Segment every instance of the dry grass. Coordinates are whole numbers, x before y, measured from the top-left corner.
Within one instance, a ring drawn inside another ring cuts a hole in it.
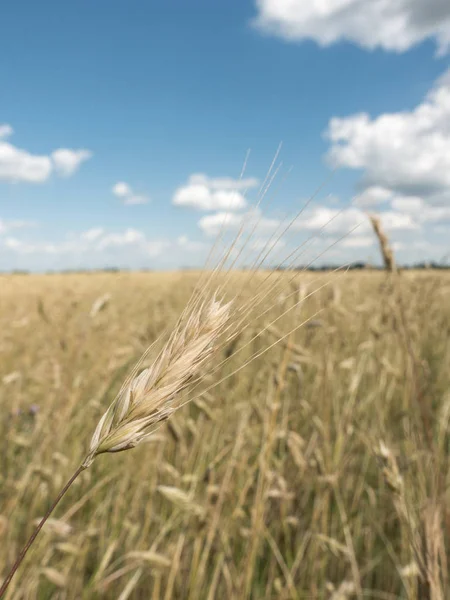
[[[389,272],[396,272],[396,267],[395,258],[388,238],[383,230],[380,218],[376,215],[370,215],[370,220],[375,234],[378,239],[379,245],[385,268]]]
[[[448,594],[446,555],[450,532],[449,494],[450,360],[450,277],[443,273],[404,273],[400,281],[402,303],[383,273],[333,274],[328,285],[299,305],[295,303],[323,284],[313,274],[303,274],[285,286],[268,311],[223,346],[190,404],[179,411],[139,448],[112,456],[100,456],[80,476],[45,527],[10,586],[8,599],[105,599],[324,598],[445,598]],[[87,451],[96,424],[118,392],[127,373],[145,349],[165,329],[174,327],[197,279],[197,274],[121,274],[1,277],[0,284],[0,390],[1,398],[0,561],[3,576],[33,528]],[[320,310],[322,314],[238,372],[241,365]],[[254,278],[249,295],[258,293],[258,276]],[[229,285],[233,296],[244,274]]]

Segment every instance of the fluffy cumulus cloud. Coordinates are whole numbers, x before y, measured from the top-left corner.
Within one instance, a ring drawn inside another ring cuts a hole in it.
[[[204,185],[213,190],[246,190],[259,186],[259,180],[256,178],[249,178],[235,179],[228,177],[224,177],[210,178],[202,173],[197,174],[190,175],[189,182],[193,184]]]
[[[393,198],[393,192],[381,186],[370,186],[364,189],[362,193],[355,197],[354,202],[355,205],[363,207],[368,207],[375,206],[384,203]]]
[[[13,133],[12,127],[7,124],[0,124],[0,180],[12,183],[22,182],[33,183],[43,183],[54,173],[63,176],[69,176],[74,174],[82,163],[90,158],[93,154],[88,150],[73,150],[65,148],[57,149],[49,155],[44,154],[40,155],[31,153],[14,145],[7,140]]]
[[[252,236],[263,233],[272,233],[282,224],[279,220],[263,216],[259,210],[252,209],[244,213],[237,213],[226,211],[222,211],[201,217],[198,222],[199,228],[208,236],[216,236],[220,233],[230,233],[234,236],[240,229],[248,233],[252,232]]]
[[[230,246],[230,241],[239,236],[235,248],[243,265],[257,253],[269,254],[265,259],[266,264],[274,264],[287,259],[287,263],[311,264],[323,256],[326,261],[333,256],[331,250],[337,242],[344,252],[340,258],[346,263],[354,259],[355,249],[374,246],[376,241],[366,214],[358,208],[350,207],[340,210],[322,205],[304,211],[293,223],[290,218],[282,220],[265,215],[259,210],[252,209],[243,213],[236,213],[223,211],[209,215],[204,215],[197,223],[206,236],[215,237],[220,236],[224,243],[219,252]],[[387,212],[382,218],[384,227],[391,232],[404,232],[416,227],[412,219],[403,219],[401,214]]]
[[[129,228],[124,231],[117,233],[103,233],[97,240],[95,247],[96,249],[101,250],[112,247],[120,248],[124,246],[143,246],[146,242],[146,238],[143,232],[132,228]]]
[[[131,195],[132,195],[132,191],[128,184],[124,182],[118,182],[113,186],[112,190],[113,194],[120,198],[125,198]]]
[[[391,231],[416,232],[416,241],[395,240],[399,251],[415,250],[430,253],[442,249],[433,236],[443,233],[450,224],[450,69],[439,79],[425,98],[414,110],[383,114],[373,119],[367,113],[331,118],[326,134],[330,142],[328,159],[335,166],[353,169],[361,174],[359,185],[360,191],[354,199],[353,210],[377,211],[386,229]]]
[[[305,212],[294,224],[295,229],[312,231],[316,232],[325,231],[329,234],[344,234],[355,228],[367,228],[367,219],[361,211],[355,208],[350,208],[342,210],[333,209],[323,206],[317,206],[310,210]]]
[[[420,224],[414,219],[412,215],[400,212],[390,211],[385,211],[379,214],[384,228],[389,231],[395,231],[402,230],[400,231],[416,230],[420,230]]]
[[[450,3],[446,0],[277,0],[256,0],[257,15],[253,22],[256,27],[264,32],[278,36],[289,41],[313,40],[322,46],[327,46],[343,40],[354,43],[368,50],[381,48],[387,51],[404,52],[426,39],[435,39],[439,55],[446,53],[450,47]]]
[[[335,117],[331,119],[326,134],[331,144],[328,156],[333,165],[365,170],[362,183],[369,198],[385,200],[390,191],[398,194],[423,196],[432,203],[439,203],[446,198],[450,198],[450,79],[448,75],[440,79],[422,103],[413,110],[395,113],[387,113],[372,119],[368,114],[362,113],[343,118]]]
[[[34,155],[20,149],[9,143],[0,140],[0,181],[4,181],[14,183],[18,182],[39,183],[46,181],[51,175],[53,168],[53,164],[50,157],[43,155]]]
[[[331,119],[326,134],[331,144],[327,157],[333,165],[363,172],[359,184],[361,191],[354,199],[354,204],[357,209],[379,210],[386,228],[409,230],[428,228],[428,237],[430,227],[438,227],[450,222],[450,69],[439,79],[423,101],[414,110],[395,113],[387,113],[374,118],[365,113]]]
[[[112,188],[112,192],[116,197],[120,198],[125,205],[139,205],[146,204],[151,200],[148,196],[139,194],[135,194],[132,189],[127,183],[123,182],[117,182]]]
[[[376,240],[367,213],[362,208],[350,206],[342,209],[322,205],[318,205],[302,212],[293,223],[290,218],[282,220],[265,215],[259,210],[252,209],[243,213],[236,213],[223,211],[201,217],[197,223],[203,233],[210,237],[220,237],[225,240],[225,247],[239,234],[239,239],[235,247],[247,245],[247,249],[254,250],[270,248],[274,245],[279,249],[286,245],[286,256],[299,247],[302,256],[310,255],[312,259],[323,253],[327,256],[330,248],[336,244],[349,252],[374,246]],[[384,229],[396,239],[416,235],[421,232],[422,222],[415,213],[390,208],[379,214]],[[352,260],[351,256],[347,253],[345,260]],[[322,250],[319,246],[322,242],[324,245]]]
[[[448,205],[436,206],[430,205],[421,198],[417,197],[398,196],[393,198],[391,205],[394,210],[398,212],[401,212],[413,219],[418,223],[423,224],[441,224],[447,221],[450,225],[450,202]]]
[[[238,230],[243,221],[243,215],[223,211],[201,217],[197,224],[205,234],[209,236],[217,236],[222,229],[226,228],[229,230]]]
[[[56,172],[61,175],[67,177],[73,175],[78,169],[81,164],[92,157],[92,152],[88,150],[81,150],[59,149],[51,153],[51,156],[54,166]]]
[[[244,195],[245,190],[258,186],[258,180],[254,178],[249,178],[238,180],[234,180],[228,177],[216,178],[210,178],[203,174],[195,174],[190,176],[187,183],[176,190],[172,202],[176,206],[181,206],[206,211],[237,211],[245,208],[247,204]]]

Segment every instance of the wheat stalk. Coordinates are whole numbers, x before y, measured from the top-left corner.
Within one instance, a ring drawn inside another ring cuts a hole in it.
[[[93,434],[88,454],[80,466],[71,477],[38,525],[19,555],[0,589],[0,598],[5,593],[15,573],[41,529],[71,485],[84,470],[89,467],[98,454],[120,452],[134,447],[150,436],[158,425],[169,418],[177,408],[177,401],[187,386],[200,380],[206,364],[218,346],[221,335],[229,323],[231,315],[231,303],[223,303],[213,294],[190,313],[184,323],[179,323],[162,349],[152,366],[137,374],[138,369],[147,353],[141,359],[113,402],[101,418]]]
[[[379,217],[375,215],[370,215],[369,217],[373,228],[379,242],[380,248],[382,255],[385,268],[388,272],[394,273],[397,271],[394,254],[389,242],[389,240],[382,228],[381,221]]]

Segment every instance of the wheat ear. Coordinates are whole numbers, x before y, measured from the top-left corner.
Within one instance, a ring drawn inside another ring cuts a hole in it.
[[[394,254],[388,238],[384,232],[382,228],[381,220],[378,216],[374,215],[369,216],[373,229],[378,239],[382,255],[385,268],[388,272],[394,273],[397,271]]]
[[[204,366],[216,347],[218,339],[228,323],[230,312],[230,304],[222,304],[213,297],[188,317],[186,324],[174,331],[153,365],[145,369],[125,385],[99,422],[92,438],[88,455],[83,463],[83,467],[88,467],[97,455],[107,452],[118,452],[134,447],[153,433],[155,426],[169,418],[176,409],[176,401],[187,385],[199,380]]]

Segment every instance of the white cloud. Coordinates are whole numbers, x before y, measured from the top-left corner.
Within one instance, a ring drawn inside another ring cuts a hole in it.
[[[10,235],[0,235],[0,266],[5,269],[23,268],[27,269],[96,268],[103,268],[109,266],[116,266],[120,268],[141,268],[157,266],[173,268],[181,265],[202,266],[211,244],[191,239],[184,234],[173,240],[161,238],[152,238],[139,229],[129,228],[113,231],[107,230],[101,227],[97,227],[76,233],[68,233],[64,238],[57,241],[39,240]]]
[[[252,209],[245,213],[241,213],[237,214],[232,212],[223,211],[204,216],[198,221],[198,225],[203,232],[209,236],[216,236],[221,232],[237,231],[242,227],[248,233],[252,230],[252,235],[276,231],[275,230],[281,225],[279,220],[261,216],[260,210]]]
[[[142,231],[130,228],[117,232],[109,232],[98,226],[77,234],[70,234],[61,242],[50,243],[46,241],[36,241],[32,242],[11,236],[4,238],[2,242],[3,246],[20,254],[48,254],[71,255],[85,255],[90,258],[97,256],[108,256],[108,252],[119,250],[122,254],[126,248],[142,256],[157,257],[172,244],[168,240],[150,240]]]
[[[392,248],[394,252],[399,252],[406,249],[409,246],[406,243],[398,241],[394,241],[392,244]]]
[[[15,249],[19,249],[22,245],[24,243],[17,239],[12,237],[9,237],[4,240],[4,245],[8,248]]]
[[[7,221],[0,219],[0,234],[3,234],[9,231],[16,229],[20,229],[34,227],[36,226],[36,223],[28,221],[20,220],[7,220]]]
[[[369,235],[365,236],[356,235],[354,236],[350,236],[345,238],[341,243],[343,247],[348,248],[360,248],[369,247],[373,246],[374,242],[374,237]]]
[[[420,225],[415,221],[411,215],[393,211],[386,211],[378,214],[381,220],[383,228],[390,231],[401,230],[416,230],[420,228]]]
[[[127,183],[123,182],[117,182],[112,188],[112,193],[123,200],[123,204],[128,205],[138,205],[147,204],[150,200],[148,196],[134,194],[133,190]]]
[[[13,133],[14,132],[12,127],[8,124],[0,124],[0,138],[6,138],[12,135]]]
[[[144,248],[149,257],[156,257],[161,256],[162,253],[168,250],[171,246],[171,242],[166,240],[156,240],[152,241],[148,241],[144,244]]]
[[[363,240],[367,240],[373,231],[367,214],[358,208],[350,207],[342,210],[332,209],[325,206],[318,206],[306,212],[294,223],[293,228],[298,231],[305,231],[326,236],[346,236],[341,243],[346,247],[361,247],[366,244]],[[391,232],[416,230],[420,229],[420,224],[416,221],[414,216],[390,210],[377,213],[385,230]]]
[[[119,182],[114,185],[112,189],[112,193],[118,197],[122,198],[126,198],[128,196],[132,195],[132,191],[128,184],[124,182]]]
[[[402,212],[411,215],[417,222],[424,223],[432,223],[450,221],[450,204],[446,206],[432,206],[428,204],[420,197],[406,197],[398,196],[393,199],[391,203],[392,208],[396,211]]]
[[[209,188],[215,190],[245,190],[257,187],[259,184],[259,180],[255,178],[249,178],[235,179],[228,177],[209,178],[206,174],[198,173],[190,176],[189,183],[196,185],[204,185]]]
[[[428,95],[422,104],[412,111],[383,114],[377,118],[371,119],[368,114],[362,113],[343,118],[332,117],[326,134],[332,143],[328,156],[334,165],[357,169],[364,169],[363,182],[366,188],[379,187],[405,195],[427,196],[432,202],[435,195],[441,195],[450,191],[450,80],[441,79]]]
[[[327,132],[331,145],[328,156],[335,165],[363,171],[360,186],[363,192],[354,199],[355,206],[365,207],[388,204],[389,208],[380,212],[384,227],[392,231],[425,229],[435,223],[450,221],[450,69],[438,81],[422,103],[413,110],[387,114],[372,119],[366,114],[358,114],[343,118],[331,118]]]
[[[92,153],[86,150],[57,149],[49,155],[38,155],[19,148],[8,142],[3,139],[13,134],[13,130],[10,125],[4,124],[0,126],[0,181],[6,181],[12,183],[22,182],[35,183],[40,183],[44,182],[55,172],[60,175],[67,176],[72,175],[78,168],[81,163],[91,157]]]
[[[356,207],[349,207],[341,210],[323,205],[319,205],[306,211],[289,227],[290,234],[284,233],[285,227],[289,222],[263,216],[259,210],[252,210],[245,213],[235,213],[223,211],[202,217],[198,222],[199,227],[209,238],[230,233],[234,236],[241,229],[243,233],[241,242],[246,243],[250,233],[252,238],[249,248],[259,251],[273,235],[273,243],[283,232],[281,244],[298,245],[300,240],[299,235],[304,234],[313,242],[321,237],[329,240],[343,238],[338,244],[346,248],[366,247],[372,245],[373,239],[373,231],[367,213]],[[411,214],[393,210],[385,210],[377,213],[381,220],[383,228],[390,233],[398,232],[403,233],[420,230],[422,222],[415,213]],[[267,247],[271,247],[271,241]]]
[[[435,227],[434,225],[433,231],[438,234],[449,234],[450,236],[450,225],[436,225]]]
[[[435,39],[439,54],[445,53],[450,48],[450,3],[445,0],[256,0],[257,16],[254,20],[254,25],[262,31],[278,36],[288,41],[313,40],[323,47],[343,40],[351,42],[369,50],[380,48],[388,51],[403,52],[426,39]]]
[[[156,240],[150,239],[141,231],[131,228],[118,233],[107,233],[102,229],[100,234],[95,236],[96,243],[93,249],[102,251],[109,248],[114,248],[133,247],[140,250],[146,255],[153,257],[157,257],[170,248],[179,248],[189,252],[204,250],[206,245],[204,243],[192,241],[186,236],[181,236],[174,242],[163,239]],[[84,237],[86,240],[86,233],[97,232],[97,230],[90,230],[90,232],[85,232]],[[92,235],[88,235],[91,240],[94,241]]]
[[[190,252],[198,252],[206,250],[210,247],[210,244],[206,244],[206,243],[189,239],[185,234],[177,239],[177,244],[182,250]]]
[[[264,255],[266,251],[270,251],[270,255],[275,251],[285,247],[286,243],[283,239],[279,239],[275,236],[272,238],[267,239],[265,238],[257,238],[252,241],[250,245],[250,249],[254,251],[264,251]]]
[[[391,205],[394,210],[407,213],[419,213],[425,210],[426,206],[422,198],[414,196],[404,196],[406,197],[399,196],[392,199]]]
[[[207,236],[217,236],[222,229],[223,228],[239,229],[240,225],[242,224],[243,216],[228,212],[219,212],[214,214],[204,216],[197,222],[200,228]]]
[[[420,213],[419,218],[424,222],[434,223],[439,222],[446,221],[450,221],[450,206],[445,206],[443,207],[426,207],[424,211]]]
[[[51,156],[56,172],[62,176],[67,177],[73,175],[78,169],[81,164],[92,157],[92,152],[84,149],[80,150],[73,150],[62,148],[52,152]]]
[[[19,254],[34,254],[38,253],[51,254],[56,254],[59,252],[63,251],[63,247],[50,243],[30,243],[19,239],[14,237],[8,237],[3,241],[4,246],[9,249],[14,251]]]
[[[246,204],[245,200],[239,192],[227,191],[223,190],[221,191],[211,192],[206,186],[200,185],[189,185],[178,189],[175,193],[173,200],[173,204],[177,206],[184,206],[206,211],[221,210],[238,210],[244,208]]]
[[[97,246],[98,249],[104,249],[110,247],[120,247],[128,245],[133,245],[145,243],[146,239],[144,233],[138,230],[131,228],[129,228],[124,231],[119,233],[111,233],[102,235],[99,240]]]
[[[67,236],[62,242],[54,243],[50,243],[43,241],[29,242],[10,237],[5,240],[5,245],[10,248],[22,253],[61,254],[90,252],[88,253],[100,252],[108,248],[115,247],[122,247],[128,244],[132,245],[145,240],[145,236],[140,232],[130,229],[124,231],[119,233],[107,233],[103,228],[93,228],[76,235],[72,234]]]
[[[392,191],[387,189],[380,186],[371,186],[366,189],[354,199],[354,203],[358,206],[365,207],[377,205],[386,202],[394,196]]]
[[[80,238],[83,240],[90,241],[88,242],[94,241],[100,238],[104,233],[104,229],[99,227],[97,228],[92,228],[86,231],[81,233]]]
[[[329,208],[325,206],[316,206],[315,208],[305,211],[301,217],[295,222],[294,227],[297,230],[306,230],[316,232],[322,231],[327,234],[344,234],[357,227],[360,232],[369,229],[367,217],[361,210],[352,207],[341,210]]]
[[[0,142],[0,181],[7,181],[13,183],[22,181],[30,183],[40,183],[46,181],[51,175],[53,168],[52,162],[48,156],[40,155],[33,155],[6,142]]]
[[[395,224],[401,223],[401,224],[410,226],[403,228],[415,229],[422,224],[440,222],[450,220],[450,205],[446,206],[433,206],[425,202],[423,198],[416,196],[404,196],[398,195],[391,198],[390,205],[393,211],[388,211],[381,213],[387,221],[392,217]]]
[[[149,202],[149,198],[147,196],[141,195],[131,195],[124,200],[124,204],[127,205],[141,205],[146,204]]]
[[[207,211],[236,211],[245,208],[247,204],[242,191],[258,186],[258,180],[254,178],[250,178],[239,180],[235,180],[227,177],[217,178],[209,178],[203,174],[194,174],[189,177],[187,184],[178,188],[175,192],[172,203],[177,206],[182,206]]]

